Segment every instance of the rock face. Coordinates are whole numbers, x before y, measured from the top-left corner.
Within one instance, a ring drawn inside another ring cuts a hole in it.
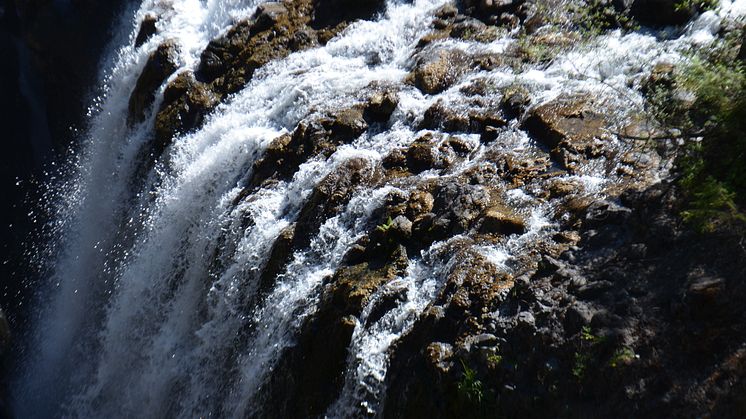
[[[178,55],[177,46],[172,42],[166,42],[158,47],[149,57],[147,62],[142,72],[130,97],[129,104],[129,119],[130,123],[141,122],[145,117],[145,113],[152,104],[155,98],[156,91],[163,83],[178,67]]]

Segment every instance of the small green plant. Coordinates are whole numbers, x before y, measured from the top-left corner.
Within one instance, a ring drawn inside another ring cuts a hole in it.
[[[636,358],[636,355],[632,349],[624,347],[615,351],[612,357],[609,361],[609,366],[613,368],[626,364],[632,361]]]
[[[573,17],[573,20],[579,31],[589,37],[595,37],[609,30],[617,28],[621,28],[629,30],[635,30],[636,26],[630,17],[617,11],[611,3],[603,0],[586,0],[583,4],[579,4],[571,6],[570,11]]]
[[[376,229],[382,233],[386,233],[392,226],[393,228],[394,223],[391,217],[389,216],[386,222],[383,224],[377,226]]]
[[[679,0],[675,5],[675,11],[686,11],[694,9],[704,12],[704,11],[713,10],[718,6],[718,0]]]
[[[607,337],[595,335],[590,326],[584,326],[580,332],[580,346],[574,355],[574,362],[571,373],[579,380],[582,380],[593,361],[597,359],[598,351],[599,347],[607,341]]]
[[[487,357],[488,362],[495,366],[500,365],[503,359],[503,357],[496,353],[488,356],[488,359]]]
[[[592,344],[603,343],[606,339],[606,337],[598,336],[593,334],[590,326],[584,326],[581,330],[581,340],[584,341],[589,342]]]
[[[461,363],[464,370],[461,380],[457,384],[459,395],[462,399],[467,401],[472,404],[477,405],[481,405],[484,395],[483,386],[477,375],[476,371],[467,366],[462,359]]]
[[[586,353],[576,352],[574,365],[572,369],[572,373],[576,378],[580,380],[584,377],[589,365],[591,358],[590,354]]]

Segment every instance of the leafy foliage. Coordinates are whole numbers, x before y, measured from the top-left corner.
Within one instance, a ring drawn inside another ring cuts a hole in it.
[[[735,43],[727,38],[720,48],[693,56],[689,64],[679,69],[673,76],[673,80],[655,88],[649,96],[656,118],[669,127],[680,131],[685,141],[685,148],[677,163],[681,173],[679,183],[686,195],[687,206],[682,213],[683,218],[703,232],[711,232],[722,226],[738,226],[746,222],[746,218],[741,210],[746,201],[746,72],[743,65],[734,56],[737,51]]]

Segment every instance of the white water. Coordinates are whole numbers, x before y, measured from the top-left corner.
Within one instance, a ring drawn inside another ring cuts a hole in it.
[[[390,1],[386,12],[377,22],[358,21],[324,47],[298,53],[260,69],[249,85],[218,108],[200,131],[178,138],[143,182],[135,182],[138,153],[146,144],[155,114],[134,129],[127,129],[127,99],[150,52],[166,39],[175,39],[181,49],[181,69],[194,69],[206,44],[237,20],[251,16],[259,0],[145,0],[124,32],[132,45],[139,20],[149,12],[161,16],[158,34],[138,49],[122,46],[104,82],[107,89],[90,115],[90,127],[68,181],[56,194],[60,200],[54,229],[60,232],[59,252],[43,299],[44,305],[27,368],[14,393],[18,417],[182,417],[263,415],[254,399],[284,349],[291,346],[301,324],[315,310],[324,278],[334,273],[348,247],[370,228],[370,216],[393,186],[361,188],[341,213],[326,221],[308,247],[298,252],[267,296],[257,296],[258,275],[279,232],[294,221],[316,183],[349,158],[364,158],[374,166],[393,148],[407,145],[421,134],[412,128],[430,105],[441,98],[452,107],[471,106],[460,89],[481,77],[500,87],[515,83],[527,86],[536,105],[566,93],[590,92],[623,123],[626,110],[643,102],[634,89],[657,61],[680,60],[680,52],[691,44],[708,42],[721,23],[716,13],[704,15],[683,38],[662,42],[649,35],[612,33],[558,58],[550,66],[517,74],[508,69],[468,73],[450,90],[430,97],[405,83],[418,39],[428,33],[431,14],[444,0]],[[379,289],[359,318],[351,342],[344,388],[327,415],[343,417],[380,412],[391,345],[407,332],[438,292],[450,268],[448,250],[454,238],[415,256],[406,275]],[[298,122],[312,114],[352,106],[372,81],[382,81],[400,88],[400,103],[387,132],[363,136],[325,160],[316,158],[302,165],[292,180],[265,187],[235,207],[232,203],[241,190],[238,183],[275,137],[294,129]],[[519,188],[507,194],[513,204],[531,219],[529,232],[499,245],[479,245],[479,252],[503,269],[538,236],[552,231],[552,208]],[[520,131],[508,131],[490,146],[506,153],[530,154],[536,146]],[[600,167],[587,167],[579,178],[591,194],[602,194],[604,185],[616,181]],[[391,292],[406,295],[398,306],[370,325],[367,318],[380,297]],[[478,135],[460,136],[479,148],[447,174],[453,176],[482,163],[487,146],[478,145]],[[499,53],[513,40],[506,37],[480,49]],[[726,3],[720,15],[741,13],[745,8],[742,2]],[[443,41],[439,46],[475,51],[473,43]],[[485,102],[494,103],[500,98],[497,92]],[[438,176],[425,171],[420,178]]]

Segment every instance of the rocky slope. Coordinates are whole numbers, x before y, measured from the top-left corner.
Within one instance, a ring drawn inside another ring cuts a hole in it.
[[[209,255],[209,266],[201,267],[198,284],[210,297],[235,283],[222,281],[233,268],[245,282],[225,298],[259,320],[293,291],[290,279],[321,252],[336,258],[317,271],[321,279],[283,315],[281,336],[291,335],[290,342],[275,343],[260,321],[236,322],[229,347],[210,348],[228,366],[221,385],[258,381],[256,390],[242,392],[247,384],[215,400],[177,399],[173,388],[192,388],[180,375],[160,396],[181,401],[152,405],[158,414],[179,416],[196,400],[213,414],[267,417],[373,416],[394,417],[582,417],[613,416],[739,417],[745,408],[743,278],[746,261],[742,237],[726,232],[701,236],[679,219],[681,201],[671,168],[678,151],[677,140],[643,109],[645,86],[657,82],[652,55],[678,56],[679,46],[702,34],[684,26],[694,18],[701,27],[715,18],[698,7],[676,7],[673,1],[555,2],[466,0],[432,7],[406,61],[406,72],[400,80],[374,80],[355,92],[355,100],[316,104],[296,119],[280,115],[276,119],[294,123],[268,142],[253,160],[239,162],[238,187],[219,199],[229,217],[199,256]],[[179,141],[204,131],[256,79],[293,54],[323,48],[369,21],[381,20],[390,4],[384,1],[289,0],[265,3],[207,43],[192,66],[184,66],[180,42],[169,38],[152,46],[129,93],[125,129],[147,133],[134,170],[134,184],[145,184],[180,163]],[[280,218],[285,221],[249,267],[231,268],[241,252],[240,233],[263,227],[262,212],[243,212],[275,190],[310,176],[307,168],[319,163],[329,167]],[[131,291],[160,304],[178,294],[191,269],[183,266],[163,288]],[[158,15],[146,15],[132,40],[137,47],[151,44],[163,26]],[[77,412],[104,412],[120,399],[96,399]],[[141,315],[168,316],[154,306],[107,325],[114,329]],[[383,49],[358,58],[371,69],[388,60]],[[198,323],[216,311],[209,299],[194,306]],[[649,49],[642,61],[630,63],[635,52],[618,46],[627,42]],[[355,225],[348,243],[335,236],[334,223]],[[266,368],[249,377],[238,374],[243,362]],[[637,37],[633,29],[641,23],[660,37]],[[405,131],[408,141],[385,140],[395,130]],[[218,177],[205,190],[208,196],[223,184]],[[176,246],[186,247],[192,230],[187,230]],[[234,348],[252,347],[246,360]],[[704,31],[717,42],[719,34],[709,26]],[[122,306],[104,309],[110,320]],[[264,343],[274,355],[256,355]],[[369,154],[350,153],[356,146]]]

